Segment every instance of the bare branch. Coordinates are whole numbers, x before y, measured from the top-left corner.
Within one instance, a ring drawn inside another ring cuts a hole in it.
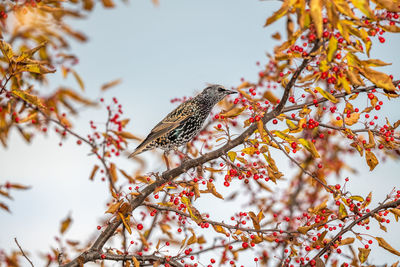
[[[22,254],[30,264],[32,267],[34,267],[33,263],[32,262],[27,256],[20,245],[19,244],[16,237],[15,239],[14,237],[14,240],[20,250]]]

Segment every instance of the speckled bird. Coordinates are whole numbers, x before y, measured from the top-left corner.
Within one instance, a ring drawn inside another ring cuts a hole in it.
[[[200,131],[206,119],[214,106],[226,96],[237,92],[235,92],[224,88],[223,86],[214,84],[207,87],[199,94],[193,98],[186,101],[181,104],[164,118],[164,119],[153,128],[150,133],[145,139],[135,150],[129,157],[133,157],[143,152],[156,148],[160,148],[167,152],[184,145],[195,137]]]

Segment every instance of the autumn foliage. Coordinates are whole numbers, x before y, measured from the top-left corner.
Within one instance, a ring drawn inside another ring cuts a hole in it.
[[[47,252],[48,265],[80,266],[90,261],[104,266],[113,261],[123,262],[123,266],[315,266],[362,266],[375,264],[368,259],[372,244],[378,244],[387,253],[400,256],[400,252],[379,235],[369,233],[370,225],[379,225],[381,231],[388,231],[387,226],[396,227],[400,214],[400,188],[394,189],[376,206],[370,205],[373,194],[353,195],[345,186],[353,180],[343,175],[343,169],[353,170],[345,159],[363,157],[367,168],[372,172],[383,158],[399,159],[400,134],[397,130],[400,120],[381,112],[381,107],[390,101],[397,103],[400,80],[378,69],[391,63],[369,57],[371,48],[385,42],[385,34],[400,32],[400,2],[388,0],[283,0],[280,8],[267,18],[265,27],[279,20],[286,20],[286,38],[277,32],[272,37],[279,42],[265,65],[261,65],[257,81],[243,80],[232,88],[240,93],[222,101],[219,107],[220,113],[213,114],[203,131],[183,149],[170,155],[171,169],[160,172],[144,172],[146,164],[141,157],[133,158],[141,167],[134,169],[122,169],[116,162],[115,158],[126,158],[140,138],[126,130],[129,120],[117,98],[93,100],[83,97],[84,81],[74,69],[78,59],[67,51],[69,37],[85,42],[86,36],[65,24],[65,18],[79,18],[93,9],[93,0],[50,1],[50,0],[4,2],[0,3],[1,33],[0,141],[5,149],[10,134],[20,134],[27,142],[34,142],[34,135],[46,134],[54,125],[62,146],[64,138],[74,138],[83,151],[98,159],[88,179],[103,179],[109,189],[110,199],[93,238],[89,243],[69,241],[65,233],[71,223],[70,216],[61,222],[59,238],[65,240],[64,245]],[[108,111],[104,126],[90,121],[91,133],[76,132],[70,118],[79,112],[76,105],[100,106]],[[242,194],[244,203],[222,221],[212,218],[204,207],[199,208],[196,201],[204,196],[219,199],[226,205]],[[61,87],[46,93],[40,88],[56,70],[75,77],[79,89]],[[22,251],[30,249],[18,246],[13,253],[0,252],[0,266],[23,266],[30,260]],[[29,188],[11,180],[0,185],[0,207],[7,217],[7,202],[14,191]],[[284,156],[293,170],[287,170],[277,163],[277,156]],[[104,85],[101,90],[107,90],[121,81],[116,80]],[[102,0],[104,8],[114,7],[112,0]],[[218,258],[209,256],[210,251],[219,251]],[[162,162],[161,153],[147,152],[157,154],[157,160]],[[51,26],[58,24],[57,31]]]

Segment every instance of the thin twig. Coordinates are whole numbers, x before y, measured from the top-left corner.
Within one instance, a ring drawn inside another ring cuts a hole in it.
[[[27,256],[20,245],[19,244],[16,237],[15,239],[14,237],[14,240],[21,252],[24,257],[25,257],[32,267],[34,267],[33,263],[32,262]]]
[[[302,167],[300,163],[297,162],[294,158],[289,155],[286,151],[279,143],[275,138],[269,131],[270,130],[265,129],[267,133],[270,137],[277,145],[282,152],[296,165],[305,173],[311,177],[316,181],[322,185],[328,192],[334,192],[334,190],[329,187],[320,179],[314,174],[311,173]]]
[[[349,231],[356,225],[360,222],[361,222],[377,213],[381,210],[385,210],[389,208],[395,208],[399,206],[400,204],[400,198],[399,200],[390,202],[385,204],[382,204],[376,208],[355,220],[346,227],[344,228],[337,234],[332,239],[324,248],[319,251],[317,255],[313,258],[314,260],[319,257],[320,257],[333,246],[336,241],[344,234]]]
[[[212,225],[218,225],[228,229],[235,230],[239,230],[245,232],[266,233],[276,232],[280,233],[284,233],[290,235],[297,234],[300,232],[296,231],[287,231],[279,229],[258,229],[242,227],[235,225],[231,225],[224,223],[206,219],[201,218],[201,222],[208,223]],[[143,205],[146,206],[162,211],[162,210],[166,211],[170,211],[186,217],[188,218],[192,218],[191,214],[186,213],[172,207],[164,206],[159,205],[148,202],[144,202]]]

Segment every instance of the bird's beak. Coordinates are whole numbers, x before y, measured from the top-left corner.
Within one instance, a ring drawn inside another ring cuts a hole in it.
[[[237,92],[236,91],[228,90],[226,88],[227,93],[230,94],[236,94]]]

